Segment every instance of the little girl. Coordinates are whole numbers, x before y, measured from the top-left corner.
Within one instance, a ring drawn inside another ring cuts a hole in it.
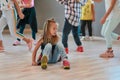
[[[30,25],[32,32],[32,37],[34,41],[34,44],[36,44],[36,40],[37,26],[36,13],[34,6],[34,0],[20,0],[22,1],[18,3],[22,3],[20,5],[20,7],[24,8],[23,11],[24,16],[25,15],[24,19],[19,20],[17,25],[17,29],[21,29],[19,31],[22,35],[25,28],[26,23],[27,24],[31,24]],[[19,42],[22,41],[18,38],[13,44],[15,46],[22,44]]]
[[[105,0],[106,13],[104,15],[101,20],[101,24],[103,24],[102,30],[101,33],[104,37],[106,41],[107,49],[105,52],[100,55],[100,57],[105,58],[113,58],[114,56],[112,46],[112,41],[113,39],[118,40],[120,40],[120,36],[112,31],[114,31],[114,30],[120,22],[120,5],[119,7],[120,3],[120,0]]]
[[[50,63],[54,63],[58,62],[61,57],[62,62],[63,60],[63,65],[64,69],[70,69],[70,64],[68,60],[67,61],[67,57],[63,46],[62,43],[59,42],[59,38],[57,34],[57,31],[58,25],[54,19],[49,19],[51,20],[48,20],[45,22],[43,35],[36,45],[36,46],[33,52],[32,57],[32,65],[37,65],[36,60],[35,62],[36,58],[36,54],[40,46],[41,46],[42,51],[41,55],[42,53],[42,59],[40,54],[39,60],[41,61],[41,67],[42,69],[46,69],[47,68],[47,64]]]
[[[9,29],[12,36],[16,38],[17,37],[18,37],[24,40],[27,44],[30,50],[32,47],[32,40],[25,37],[23,37],[25,36],[17,32],[16,31],[16,16],[15,12],[16,10],[18,14],[21,19],[25,18],[24,17],[24,16],[21,11],[16,1],[17,0],[0,0],[0,10],[2,11],[2,15],[0,19],[0,52],[3,52],[4,50],[2,39],[2,34],[3,30],[8,23],[8,25]]]
[[[81,28],[82,36],[81,40],[86,40],[86,36],[85,31],[86,24],[87,24],[89,35],[88,39],[93,40],[92,33],[92,22],[95,21],[95,16],[94,5],[94,1],[92,0],[88,0],[85,4],[85,5],[81,7],[82,12],[81,15]]]

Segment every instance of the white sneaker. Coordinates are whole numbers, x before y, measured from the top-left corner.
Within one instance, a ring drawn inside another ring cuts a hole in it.
[[[86,40],[85,36],[82,36],[81,40],[84,41]]]

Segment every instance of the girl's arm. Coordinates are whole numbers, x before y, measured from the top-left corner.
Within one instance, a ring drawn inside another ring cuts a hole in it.
[[[23,5],[22,7],[25,8],[31,8],[34,4],[34,0],[29,0],[29,2],[28,3]],[[23,1],[23,3],[24,3],[24,2]]]
[[[34,49],[32,56],[32,65],[37,65],[36,60],[36,54],[39,48],[43,42],[43,39],[40,39],[37,43]]]
[[[21,20],[22,19],[24,18],[24,15],[20,9],[20,8],[16,0],[13,0],[16,10]]]
[[[109,15],[113,9],[115,5],[116,1],[117,0],[112,0],[109,8],[105,14],[104,15],[102,19],[101,20],[101,24],[104,24],[106,20],[106,19]]]
[[[92,3],[91,6],[93,18],[93,21],[95,21],[95,14],[94,3]]]

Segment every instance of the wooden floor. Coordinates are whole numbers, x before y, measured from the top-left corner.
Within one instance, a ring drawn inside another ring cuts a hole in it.
[[[4,41],[6,52],[2,53],[0,53],[0,80],[120,80],[120,41],[114,41],[114,48],[115,58],[111,59],[105,59],[99,58],[99,54],[105,51],[105,42],[102,38],[98,38],[96,37],[94,41],[84,41],[83,44],[85,51],[82,53],[75,52],[76,46],[74,42],[72,37],[69,37],[69,47],[70,51],[69,58],[71,65],[71,69],[69,70],[64,70],[61,63],[54,64],[52,65],[48,65],[48,69],[46,70],[42,70],[40,66],[31,66],[31,56],[32,52],[28,51],[28,50],[27,46],[23,42],[21,46],[17,46],[17,47],[12,46],[13,39],[10,35],[6,34],[4,34]],[[37,52],[40,53],[40,51]]]

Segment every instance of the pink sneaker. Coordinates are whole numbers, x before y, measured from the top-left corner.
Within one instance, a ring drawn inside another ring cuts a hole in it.
[[[77,50],[75,51],[80,52],[84,52],[83,47],[82,46],[78,46]]]
[[[16,46],[21,44],[21,42],[17,40],[13,43],[13,46]]]
[[[64,69],[70,69],[70,64],[68,60],[63,60],[63,65]]]

